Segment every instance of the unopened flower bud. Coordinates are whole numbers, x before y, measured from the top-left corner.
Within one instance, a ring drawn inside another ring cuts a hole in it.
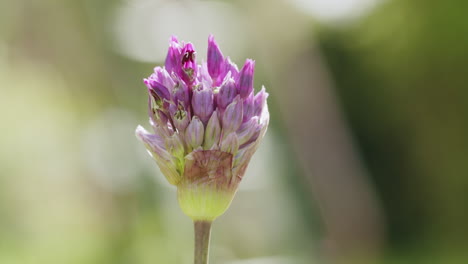
[[[234,79],[229,79],[222,85],[217,96],[217,101],[218,107],[219,107],[224,110],[229,104],[233,101],[237,94],[237,90],[236,88]]]
[[[259,118],[255,116],[256,117],[253,117],[248,121],[242,124],[242,125],[237,132],[237,136],[239,141],[239,145],[243,146],[242,145],[249,142],[253,137],[256,133],[259,133],[261,129],[261,125],[259,123]]]
[[[252,59],[247,59],[244,65],[239,74],[238,86],[239,94],[240,94],[242,98],[246,98],[253,90],[253,80],[255,63]]]
[[[146,84],[150,91],[150,92],[156,100],[170,99],[170,94],[168,89],[162,84],[152,79],[144,79],[144,83]]]
[[[268,96],[268,93],[266,93],[265,88],[263,85],[262,88],[255,96],[254,99],[254,115],[256,116],[260,116],[264,107],[266,104],[266,100]]]
[[[179,104],[182,103],[185,108],[188,108],[190,104],[190,92],[188,86],[180,79],[178,79],[173,89],[173,99],[175,104]]]
[[[228,105],[223,115],[222,122],[222,128],[223,132],[225,135],[238,129],[242,123],[243,117],[243,104],[241,99],[239,95],[238,95],[231,104]]]
[[[224,62],[224,73],[225,75],[229,73],[230,72],[232,77],[237,80],[239,75],[239,71],[237,65],[232,62],[229,57],[227,57]]]
[[[208,40],[208,44],[207,61],[208,71],[212,78],[215,80],[217,79],[223,69],[222,68],[224,60],[223,54],[222,53],[214,39],[213,35],[210,35]]]
[[[218,144],[221,133],[221,128],[219,120],[217,111],[214,111],[209,120],[205,130],[204,147],[204,149],[211,149],[214,144]]]
[[[190,118],[187,111],[186,112],[181,102],[178,107],[173,104],[171,105],[170,109],[172,117],[172,119],[177,130],[181,133],[183,133],[187,127],[190,121]]]
[[[182,65],[182,72],[180,73],[180,77],[186,82],[189,84],[193,83],[194,80],[196,76],[197,69],[196,58],[195,60],[196,53],[194,49],[194,47],[192,43],[187,43],[183,48],[181,53],[182,59],[181,61]]]
[[[154,76],[154,79],[160,83],[170,91],[168,92],[171,92],[175,84],[174,80],[173,79],[170,75],[165,69],[160,67],[156,67],[154,70],[154,74],[151,76]]]
[[[195,115],[199,117],[205,125],[208,121],[210,117],[213,112],[214,107],[213,102],[213,91],[210,89],[196,89],[193,91],[192,104],[193,110]]]
[[[235,156],[239,148],[239,142],[237,136],[235,132],[231,132],[233,133],[228,134],[222,141],[220,145],[220,150],[226,152],[230,153],[234,156]]]
[[[186,144],[192,148],[190,149],[195,149],[200,146],[202,145],[204,137],[204,128],[203,124],[197,116],[193,116],[192,120],[186,129],[185,134],[185,136]]]
[[[243,105],[243,122],[250,120],[250,119],[254,114],[254,100],[253,91],[249,96],[245,98]]]
[[[169,50],[168,51],[165,62],[165,67],[168,72],[177,72],[180,67],[181,56],[181,52],[179,43],[176,37],[172,35],[170,42]]]

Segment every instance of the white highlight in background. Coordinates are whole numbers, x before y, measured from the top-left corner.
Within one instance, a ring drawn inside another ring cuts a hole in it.
[[[291,0],[291,3],[298,8],[298,9],[311,15],[318,20],[322,22],[328,23],[333,22],[342,22],[355,19],[360,17],[366,14],[378,4],[384,1],[382,0]]]

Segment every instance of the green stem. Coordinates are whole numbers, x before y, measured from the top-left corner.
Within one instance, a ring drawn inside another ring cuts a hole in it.
[[[195,245],[194,260],[194,264],[208,264],[209,246],[210,241],[211,225],[211,221],[194,221]]]

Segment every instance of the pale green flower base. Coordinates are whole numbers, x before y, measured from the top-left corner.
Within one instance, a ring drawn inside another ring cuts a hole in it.
[[[211,222],[225,212],[230,205],[235,194],[235,190],[225,189],[217,189],[212,186],[206,186],[191,184],[182,184],[178,186],[178,192],[177,190],[179,204],[183,212],[187,215],[194,221],[207,221]]]

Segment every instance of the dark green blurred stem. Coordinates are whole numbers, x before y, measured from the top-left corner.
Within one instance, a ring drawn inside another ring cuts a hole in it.
[[[209,246],[210,240],[211,226],[211,222],[207,221],[194,221],[195,244],[194,260],[194,264],[208,264]]]

